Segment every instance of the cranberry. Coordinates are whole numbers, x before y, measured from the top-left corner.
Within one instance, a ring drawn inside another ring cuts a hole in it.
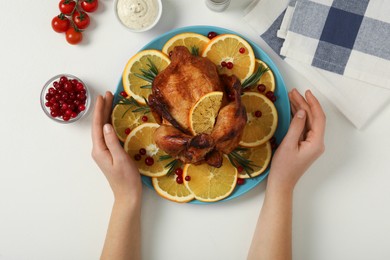
[[[54,83],[53,81],[53,86],[56,90],[58,88],[59,84],[56,80]]]
[[[221,64],[222,67],[226,67],[227,65],[228,64],[224,61],[222,61]]]
[[[144,122],[147,122],[148,121],[148,117],[146,116],[142,116],[141,120]]]
[[[237,169],[237,170],[240,174],[244,169],[242,166],[238,166]]]
[[[175,174],[179,176],[183,174],[183,172],[182,168],[178,168],[176,169],[175,170]]]
[[[120,95],[125,98],[129,95],[124,91],[122,91],[121,93],[120,91]]]
[[[246,50],[245,49],[244,47],[241,47],[239,50],[240,53],[243,54],[244,54]]]
[[[71,109],[67,109],[65,112],[65,115],[71,117],[71,116],[73,112]]]
[[[126,128],[125,130],[125,134],[128,135],[130,134],[131,130],[130,128]]]
[[[49,102],[45,102],[45,106],[47,107],[51,107],[52,105],[53,104]]]
[[[226,68],[227,67],[228,69],[232,69],[234,65],[232,62],[227,62]]]
[[[76,89],[77,91],[81,91],[84,90],[84,85],[82,83],[78,82],[76,85]]]
[[[139,154],[144,155],[146,154],[146,149],[142,148],[139,150]]]
[[[69,82],[68,81],[67,77],[63,76],[60,78],[60,83],[64,84],[65,82]]]
[[[274,101],[275,103],[277,99],[276,96],[272,96],[270,100],[274,103]]]
[[[72,118],[76,118],[78,114],[76,112],[72,112],[71,117]]]
[[[237,185],[243,185],[245,183],[245,179],[239,178],[237,180]]]
[[[62,110],[67,110],[68,108],[68,104],[64,103],[63,103],[61,107]]]
[[[271,91],[267,91],[265,95],[270,99],[274,96],[274,93]]]
[[[266,89],[266,86],[264,84],[260,84],[257,86],[257,90],[262,93],[264,93]]]
[[[50,112],[51,116],[53,117],[57,117],[58,116],[58,112],[55,110],[54,110]]]
[[[154,164],[154,159],[151,157],[146,157],[145,162],[146,165],[150,166]]]
[[[66,115],[62,115],[64,116],[62,117],[64,121],[69,121],[70,120],[70,116]]]
[[[56,94],[56,90],[52,87],[51,88],[50,87],[48,91],[50,95],[52,95]]]
[[[79,112],[80,111],[84,111],[86,107],[84,106],[86,105],[80,104],[78,107]]]
[[[64,85],[64,90],[68,92],[71,92],[73,88],[71,82],[67,81],[69,82],[65,82]]]
[[[210,31],[212,32],[209,32],[207,37],[210,39],[212,39],[218,35],[216,32]]]
[[[183,180],[182,176],[178,176],[177,178],[176,176],[176,182],[179,184],[183,184]]]
[[[135,156],[134,154],[134,158],[136,161],[140,161],[142,157],[141,156],[140,154],[136,154]]]
[[[255,117],[259,117],[258,118],[262,116],[262,112],[258,110],[256,111],[255,111],[254,115],[255,113]]]
[[[186,181],[190,181],[191,179],[191,177],[190,176],[186,176],[185,179]]]

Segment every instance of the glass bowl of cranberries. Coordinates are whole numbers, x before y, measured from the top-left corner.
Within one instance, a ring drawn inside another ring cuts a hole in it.
[[[77,121],[85,115],[90,105],[90,101],[91,99],[89,90],[85,83],[75,76],[67,74],[60,74],[49,79],[44,86],[41,92],[41,106],[46,115],[53,120],[60,123],[71,123]]]

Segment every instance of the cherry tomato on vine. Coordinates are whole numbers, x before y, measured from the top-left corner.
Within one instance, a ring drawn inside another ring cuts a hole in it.
[[[61,33],[65,32],[69,29],[70,25],[70,23],[69,19],[62,14],[60,14],[52,19],[52,23],[51,23],[53,30],[59,33]]]
[[[84,0],[81,2],[81,6],[84,11],[89,12],[93,12],[97,10],[98,6],[98,0]]]
[[[77,44],[82,41],[83,37],[82,32],[79,31],[72,27],[66,31],[66,38],[67,42],[74,45]]]
[[[61,0],[59,3],[59,8],[62,14],[69,15],[73,12],[74,8],[75,10],[76,2],[72,0]]]
[[[87,13],[82,11],[81,12],[75,11],[73,14],[72,19],[74,23],[77,27],[77,28],[82,30],[87,28],[88,27],[90,23],[90,19]]]

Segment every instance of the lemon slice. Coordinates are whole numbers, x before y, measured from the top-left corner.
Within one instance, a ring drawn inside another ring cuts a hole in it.
[[[270,91],[274,92],[276,87],[274,75],[271,69],[270,69],[262,75],[260,79],[256,84],[256,86],[263,84],[265,87],[265,89],[263,93],[268,93],[266,92]],[[254,69],[255,73],[261,64],[263,67],[264,68],[269,68],[269,66],[264,62],[262,60],[256,59],[255,70]]]
[[[248,148],[247,150],[239,151],[238,152],[242,157],[251,161],[253,165],[257,165],[253,167],[252,167],[254,171],[249,174],[251,175],[248,175],[245,171],[239,172],[239,173],[238,177],[243,179],[253,177],[259,176],[261,174],[266,170],[271,160],[272,152],[271,145],[269,141],[267,141],[267,142],[259,146],[252,148]]]
[[[159,126],[158,124],[154,123],[145,123],[135,128],[127,137],[124,146],[125,150],[134,160],[141,174],[146,176],[153,177],[158,177],[166,175],[166,174],[169,169],[164,167],[167,164],[164,162],[159,160],[161,155],[166,155],[166,153],[159,149],[154,141],[153,135],[155,131]],[[140,152],[141,147],[146,150],[146,155],[141,155]],[[153,163],[148,165],[147,158],[150,163],[150,158],[153,158]],[[139,161],[135,158],[141,156]]]
[[[159,195],[164,198],[172,201],[181,203],[188,202],[194,199],[194,196],[187,188],[183,183],[179,184],[177,183],[176,178],[177,177],[173,172],[172,174],[163,176],[161,177],[156,177],[152,178],[152,183],[154,188]]]
[[[169,55],[171,51],[173,51],[174,47],[179,46],[185,46],[192,54],[195,50],[200,55],[203,51],[206,45],[210,40],[206,37],[200,34],[189,32],[185,32],[187,33],[183,33],[176,35],[170,39],[166,42],[161,51],[167,55]]]
[[[236,168],[229,161],[226,156],[224,156],[222,165],[220,168],[216,168],[204,163],[199,165],[186,164],[183,170],[183,178],[190,175],[190,181],[184,181],[185,186],[192,192],[197,200],[207,202],[213,202],[221,200],[229,196],[233,191],[236,185],[238,173]]]
[[[255,65],[255,56],[252,48],[249,43],[240,37],[236,35],[230,34],[223,34],[214,38],[208,43],[203,52],[202,56],[207,58],[217,65],[218,71],[221,74],[234,75],[238,77],[242,82],[254,73]],[[232,63],[232,68],[228,67],[229,63]]]
[[[246,109],[247,115],[247,123],[245,126],[242,138],[239,144],[245,147],[255,147],[260,145],[264,143],[270,139],[274,134],[277,128],[278,116],[277,111],[273,102],[269,100],[266,96],[255,92],[245,92],[241,97],[242,102]]]
[[[211,92],[201,97],[190,110],[190,114],[189,119],[191,132],[195,135],[197,134],[204,133],[210,134],[213,130],[218,113],[222,103],[223,93],[224,92],[217,91]]]
[[[143,88],[143,87],[151,84],[151,83],[135,75],[143,75],[142,70],[149,70],[151,65],[150,61],[154,64],[159,72],[160,72],[168,66],[170,62],[170,60],[165,54],[160,51],[156,50],[145,50],[138,53],[131,58],[128,62],[126,66],[122,75],[122,81],[124,89],[128,95],[134,97],[140,104],[145,104],[144,98],[148,98],[151,93],[151,88]]]
[[[112,124],[117,135],[120,141],[124,142],[129,133],[136,127],[144,123],[142,117],[146,116],[149,123],[155,123],[154,117],[150,114],[144,114],[140,112],[131,112],[135,109],[133,106],[125,104],[117,104],[114,108],[112,112],[111,117]]]

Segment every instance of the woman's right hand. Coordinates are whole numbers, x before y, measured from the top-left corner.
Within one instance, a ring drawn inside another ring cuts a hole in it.
[[[92,156],[95,161],[102,171],[107,179],[113,192],[116,201],[130,201],[139,202],[141,198],[142,186],[139,172],[137,167],[133,161],[120,144],[112,125],[108,123],[110,118],[113,96],[111,92],[106,92],[105,97],[99,96],[97,98],[93,116],[92,131],[92,139],[93,143]]]

